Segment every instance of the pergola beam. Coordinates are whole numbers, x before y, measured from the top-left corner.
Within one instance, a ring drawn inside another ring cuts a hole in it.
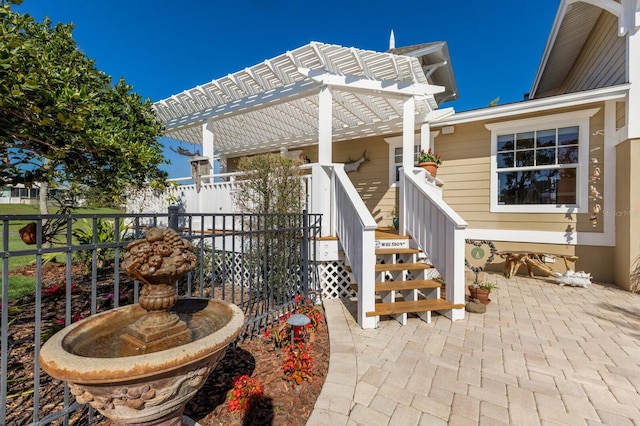
[[[376,80],[369,78],[355,75],[339,74],[329,73],[323,70],[314,70],[300,67],[297,71],[314,81],[322,85],[339,88],[346,91],[363,91],[369,93],[373,92],[390,96],[395,96],[404,97],[409,96],[432,95],[439,93],[444,92],[445,88],[441,86],[432,85],[421,83],[416,83],[387,80]]]

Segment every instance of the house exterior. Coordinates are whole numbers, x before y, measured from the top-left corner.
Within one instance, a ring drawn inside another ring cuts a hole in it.
[[[478,240],[492,240],[499,250],[526,250],[577,255],[576,269],[590,272],[597,281],[614,283],[625,289],[631,288],[630,273],[640,255],[640,194],[638,170],[632,166],[640,160],[640,2],[620,1],[561,1],[538,71],[527,99],[517,103],[458,113],[433,126],[439,133],[435,140],[435,148],[447,159],[439,175],[446,184],[443,194],[446,202],[468,222],[467,237]]]
[[[375,229],[391,225],[392,209],[399,211],[399,234],[411,237],[411,245],[422,251],[447,283],[445,298],[453,304],[441,312],[455,320],[463,317],[465,239],[492,241],[499,250],[527,250],[580,256],[575,269],[589,271],[596,280],[614,282],[625,289],[630,287],[629,273],[640,253],[640,244],[635,237],[640,229],[639,173],[631,165],[640,158],[640,34],[640,0],[561,0],[553,28],[527,101],[459,113],[439,106],[458,97],[446,43],[431,43],[379,53],[314,42],[241,71],[175,95],[154,105],[169,137],[202,146],[202,157],[192,158],[194,184],[182,186],[174,193],[190,212],[215,212],[232,210],[233,170],[238,158],[272,151],[306,160],[309,171],[307,209],[324,215],[323,235],[336,238],[321,242],[322,260],[329,269],[347,264],[358,287],[358,322],[364,327],[376,327],[379,315],[375,315],[377,278],[371,266],[377,262]],[[432,147],[446,159],[435,178],[415,167],[416,152]],[[368,159],[347,175],[344,166],[363,156]],[[217,177],[205,173],[212,168],[214,153],[223,173]],[[394,290],[380,297],[394,299]],[[410,300],[415,293],[402,294]]]

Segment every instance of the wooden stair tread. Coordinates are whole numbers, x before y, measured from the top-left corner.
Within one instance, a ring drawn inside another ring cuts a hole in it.
[[[382,255],[403,254],[415,254],[420,253],[420,250],[412,248],[389,248],[385,249],[376,249],[375,252],[376,255]]]
[[[421,289],[432,288],[437,288],[441,286],[441,284],[434,280],[409,280],[405,281],[397,281],[375,282],[375,291],[385,291]]]
[[[441,310],[460,309],[464,308],[464,304],[456,304],[440,299],[422,299],[424,300],[410,301],[401,301],[389,303],[376,303],[375,310],[366,313],[367,317],[415,312],[437,311]]]
[[[410,239],[410,237],[406,235],[399,235],[396,230],[386,229],[378,229],[375,233],[375,239],[378,240],[394,239],[397,240],[406,240]]]
[[[399,263],[395,264],[375,264],[375,272],[394,271],[417,270],[424,270],[433,268],[433,266],[428,264],[420,263]]]

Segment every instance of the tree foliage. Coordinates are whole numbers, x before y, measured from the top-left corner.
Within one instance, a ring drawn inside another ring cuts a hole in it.
[[[113,198],[119,199],[127,185],[141,186],[150,180],[166,181],[166,173],[158,168],[165,162],[158,137],[163,133],[163,125],[156,119],[150,100],[144,100],[122,79],[112,86],[110,77],[96,68],[93,60],[89,59],[78,47],[72,36],[73,24],[52,24],[47,17],[42,23],[35,22],[32,16],[11,11],[11,4],[19,4],[22,0],[3,0],[0,9],[0,143],[0,185],[23,183],[28,186],[36,182],[48,183],[54,186],[61,183],[74,183],[100,189]]]
[[[242,158],[238,164],[238,170],[243,172],[243,181],[241,185],[241,190],[234,193],[234,198],[241,211],[245,212],[265,214],[278,213],[300,213],[302,209],[303,195],[302,191],[300,162],[275,154],[265,154]]]

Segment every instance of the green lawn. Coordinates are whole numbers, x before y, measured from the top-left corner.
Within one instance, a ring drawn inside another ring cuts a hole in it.
[[[9,301],[27,294],[33,293],[35,286],[35,279],[31,277],[17,276],[12,276],[11,271],[35,262],[35,255],[30,255],[26,256],[13,256],[9,258],[9,287],[8,289]],[[34,247],[25,245],[19,237],[18,230],[26,225],[27,221],[11,220],[9,226],[9,237],[8,241],[9,251],[26,250],[32,249]],[[19,204],[0,204],[0,215],[34,215],[39,213],[37,207],[31,205]],[[79,208],[74,212],[80,214],[116,214],[121,212],[115,209],[97,208]],[[2,229],[4,224],[0,222],[0,248],[4,247]],[[0,263],[0,273],[2,270],[2,263]],[[0,302],[3,296],[0,293]]]

